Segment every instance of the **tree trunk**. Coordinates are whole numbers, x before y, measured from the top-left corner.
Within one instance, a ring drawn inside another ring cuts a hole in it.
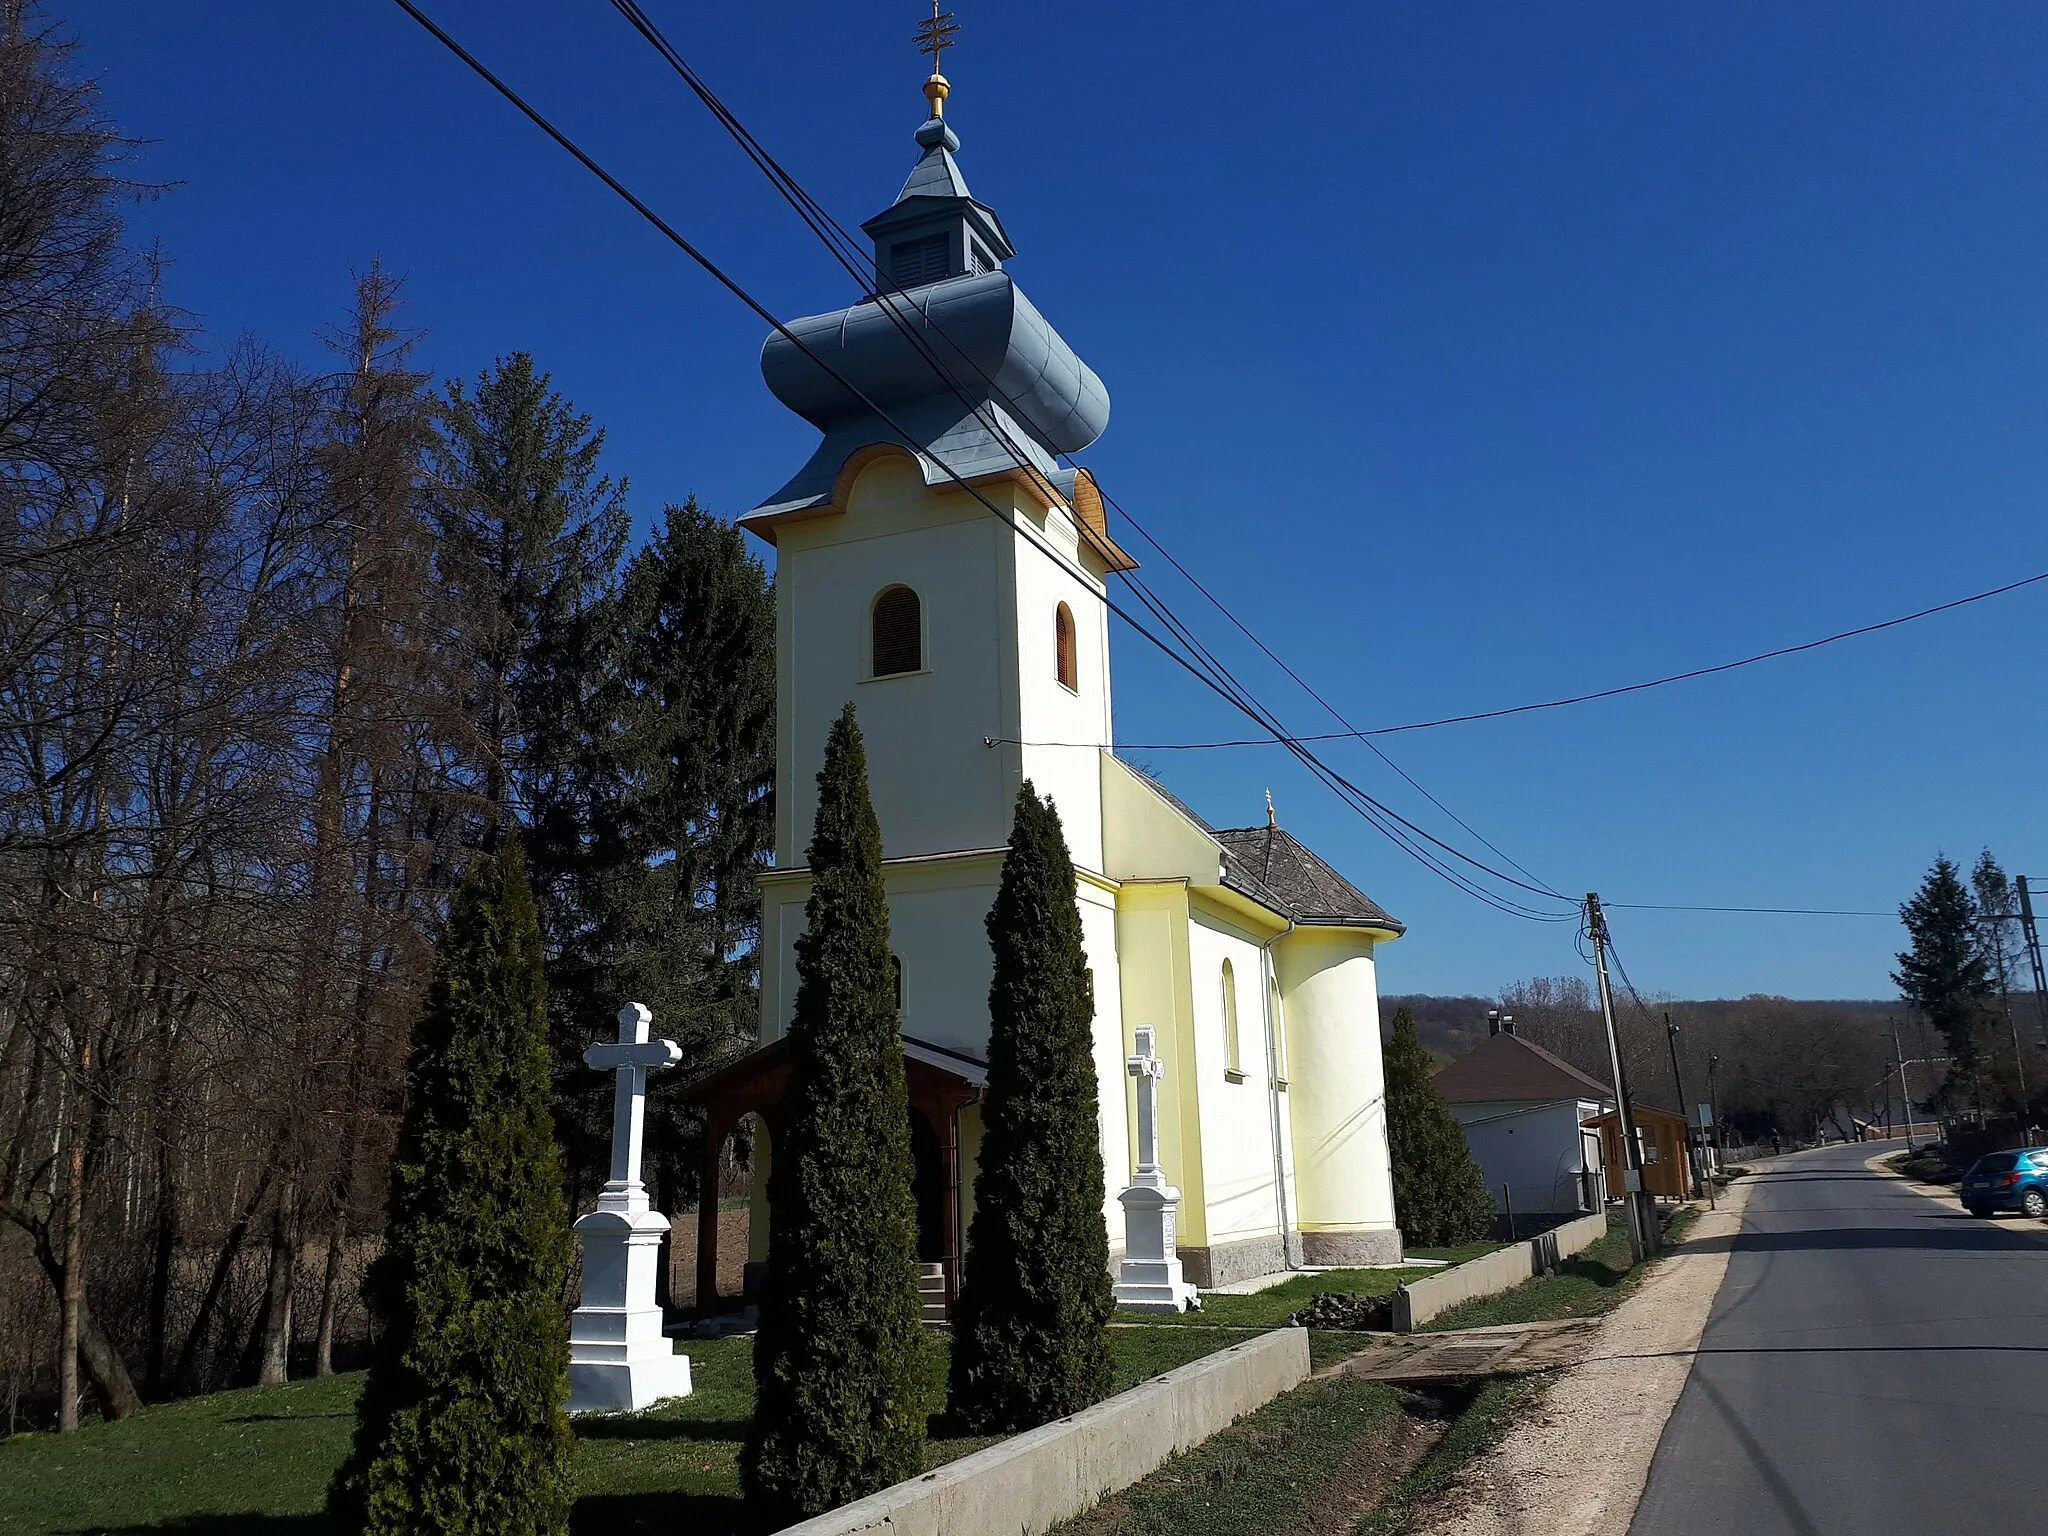
[[[273,1219],[264,1311],[262,1356],[258,1385],[267,1387],[282,1386],[289,1380],[289,1355],[292,1332],[293,1297],[296,1272],[296,1181],[290,1181],[282,1191]]]
[[[347,1237],[349,1208],[348,1193],[345,1187],[337,1200],[337,1209],[329,1231],[315,1345],[314,1373],[318,1378],[333,1374],[332,1353],[339,1304],[340,1274]]]
[[[210,1329],[235,1263],[254,1218],[277,1172],[276,1158],[282,1139],[280,1135],[258,1177],[254,1191],[239,1213],[216,1256],[214,1267],[180,1353],[177,1374],[178,1383],[189,1391],[194,1385],[192,1372],[198,1351]]]
[[[79,1085],[72,1095],[66,1137],[62,1273],[60,1291],[59,1391],[58,1432],[73,1432],[78,1426],[80,1387],[78,1366],[84,1305],[84,1186],[86,1138],[84,1122],[83,1084],[90,1069],[90,1040],[81,1045],[79,1056]]]

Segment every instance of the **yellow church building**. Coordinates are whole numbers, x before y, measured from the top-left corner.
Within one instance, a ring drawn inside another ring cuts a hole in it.
[[[1153,1025],[1165,1072],[1159,1088],[1161,1165],[1180,1193],[1178,1248],[1189,1281],[1210,1288],[1294,1267],[1390,1263],[1400,1258],[1387,1149],[1375,955],[1403,926],[1272,820],[1218,831],[1113,752],[1107,580],[1136,563],[1116,545],[1089,472],[1061,465],[1107,426],[1108,392],[1004,270],[1015,253],[999,217],[968,191],[943,111],[948,83],[933,75],[917,163],[893,205],[866,224],[887,292],[771,335],[761,365],[774,395],[823,434],[809,461],[740,525],[776,548],[778,729],[776,867],[762,877],[760,1048],[683,1092],[706,1111],[708,1161],[746,1115],[758,1121],[751,1259],[766,1258],[767,1167],[774,1154],[809,875],[804,867],[827,728],[848,699],[857,707],[882,834],[906,1059],[928,1315],[940,1316],[956,1292],[980,1131],[992,958],[983,925],[997,888],[1016,793],[1027,778],[1056,802],[1069,841],[1094,988],[1105,1213],[1113,1256],[1122,1250],[1122,1191],[1136,1163],[1135,1091],[1125,1067],[1138,1025]],[[699,1296],[715,1294],[717,1222],[699,1222]]]

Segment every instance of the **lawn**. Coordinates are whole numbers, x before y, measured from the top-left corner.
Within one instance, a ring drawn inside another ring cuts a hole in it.
[[[1264,1330],[1287,1326],[1289,1317],[1317,1295],[1344,1294],[1372,1297],[1389,1295],[1401,1285],[1440,1271],[1438,1266],[1395,1269],[1347,1269],[1300,1275],[1251,1295],[1204,1294],[1200,1310],[1157,1320],[1161,1325],[1190,1327],[1217,1326]],[[1411,1253],[1410,1257],[1434,1258],[1460,1264],[1501,1247],[1494,1243],[1473,1243],[1454,1248],[1424,1250]]]
[[[1431,1332],[1600,1315],[1619,1305],[1640,1278],[1641,1270],[1632,1270],[1625,1218],[1618,1209],[1610,1212],[1607,1233],[1573,1258],[1563,1261],[1553,1274],[1532,1279],[1505,1293],[1478,1298],[1451,1308],[1423,1325],[1421,1331]],[[1679,1241],[1699,1215],[1698,1208],[1689,1206],[1676,1212],[1665,1225],[1666,1244]]]
[[[153,1408],[126,1422],[90,1424],[74,1435],[22,1435],[0,1443],[0,1530],[12,1536],[138,1536],[142,1533],[205,1532],[228,1536],[318,1536],[327,1528],[320,1511],[327,1481],[348,1446],[360,1373],[278,1387],[227,1392]],[[695,1391],[689,1398],[650,1413],[578,1420],[576,1532],[687,1530],[694,1536],[752,1536],[757,1530],[737,1492],[736,1457],[753,1402],[750,1338],[689,1342]],[[1242,1330],[1136,1327],[1111,1332],[1116,1391],[1244,1339]],[[938,1464],[988,1444],[985,1440],[935,1439],[930,1463]]]

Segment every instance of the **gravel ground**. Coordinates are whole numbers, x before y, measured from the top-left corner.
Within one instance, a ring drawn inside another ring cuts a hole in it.
[[[1585,1360],[1559,1375],[1524,1419],[1491,1451],[1460,1472],[1409,1528],[1421,1536],[1625,1536],[1667,1419],[1683,1388],[1705,1323],[1728,1266],[1726,1246],[1700,1253],[1700,1240],[1735,1234],[1751,1185],[1739,1179],[1721,1198],[1719,1210],[1704,1213],[1681,1243],[1655,1264],[1630,1298],[1605,1318]]]

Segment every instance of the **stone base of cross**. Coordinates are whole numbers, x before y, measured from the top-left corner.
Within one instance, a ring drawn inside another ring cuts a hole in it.
[[[647,1072],[676,1064],[682,1052],[672,1040],[649,1040],[651,1012],[642,1004],[630,1003],[620,1010],[618,1043],[593,1045],[584,1055],[588,1066],[616,1072],[612,1166],[596,1209],[574,1223],[583,1251],[580,1304],[571,1318],[568,1412],[633,1411],[692,1392],[689,1358],[676,1352],[662,1331],[663,1314],[655,1299],[661,1239],[670,1226],[666,1217],[650,1207],[640,1176]]]
[[[1176,1250],[1175,1224],[1180,1192],[1167,1184],[1158,1160],[1156,1088],[1165,1066],[1154,1049],[1155,1032],[1150,1025],[1136,1029],[1135,1053],[1127,1059],[1127,1071],[1137,1080],[1139,1160],[1131,1185],[1118,1196],[1125,1213],[1125,1252],[1112,1293],[1117,1304],[1127,1310],[1156,1313],[1179,1312],[1200,1307],[1196,1288],[1185,1281]]]

